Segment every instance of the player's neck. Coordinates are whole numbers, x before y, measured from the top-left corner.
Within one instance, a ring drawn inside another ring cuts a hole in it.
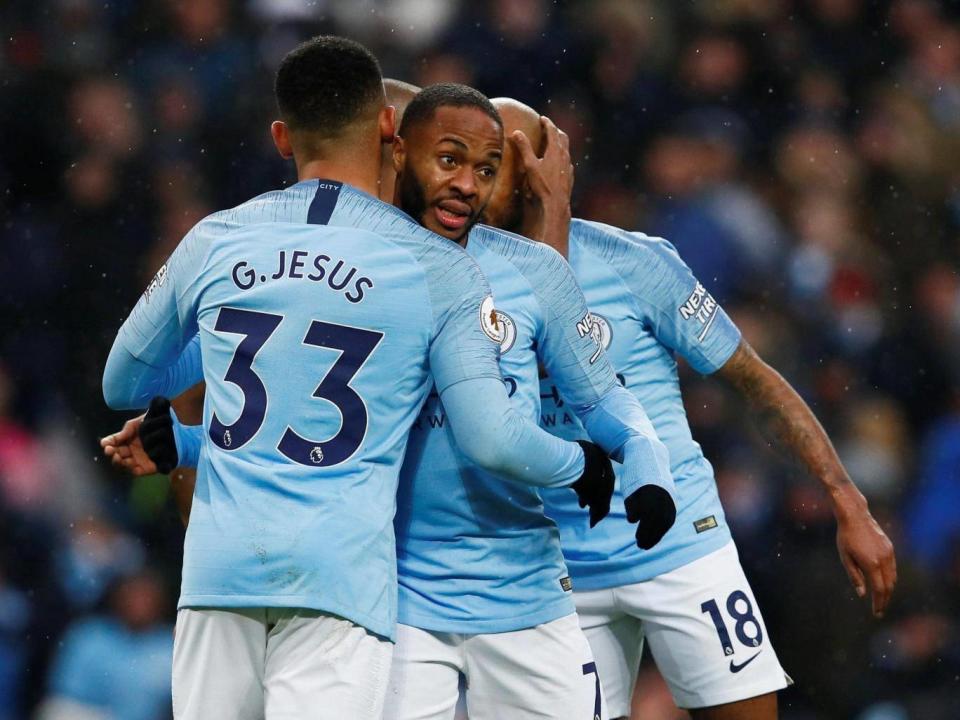
[[[306,161],[298,165],[298,180],[302,181],[314,179],[321,179],[334,180],[345,183],[374,196],[379,197],[380,170],[379,163],[371,163],[361,164],[352,159],[346,158],[319,158]]]

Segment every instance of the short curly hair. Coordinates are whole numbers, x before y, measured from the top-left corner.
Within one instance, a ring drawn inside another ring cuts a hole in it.
[[[401,137],[414,126],[433,118],[437,109],[444,107],[475,107],[495,121],[502,129],[503,123],[499,113],[486,96],[475,89],[465,85],[454,83],[438,83],[424,88],[411,100],[404,113],[398,133]]]
[[[281,118],[294,130],[305,130],[332,137],[337,135],[359,118],[370,105],[378,101],[383,104],[385,98],[380,66],[375,56],[360,43],[338,36],[327,35],[315,37],[299,45],[285,56],[278,67],[274,86],[276,99]]]

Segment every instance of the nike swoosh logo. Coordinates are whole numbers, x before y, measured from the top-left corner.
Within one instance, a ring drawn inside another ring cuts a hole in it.
[[[761,650],[741,664],[737,664],[731,659],[729,668],[731,673],[738,673],[755,659],[763,651]]]

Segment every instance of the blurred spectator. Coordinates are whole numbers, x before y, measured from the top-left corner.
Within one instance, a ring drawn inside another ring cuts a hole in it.
[[[118,530],[105,521],[98,518],[90,517],[72,524],[69,536],[57,559],[58,577],[64,592],[76,609],[85,610],[92,608],[101,600],[108,586],[119,577],[139,569],[143,563],[143,550],[136,539]]]
[[[79,620],[68,629],[52,666],[48,697],[38,715],[38,720],[69,720],[101,718],[105,720],[156,720],[170,716],[170,677],[172,670],[173,626],[165,622],[164,589],[159,580],[151,574],[138,574],[124,577],[113,591],[108,615]]]
[[[0,366],[0,497],[4,505],[22,511],[39,510],[49,496],[50,488],[49,466],[45,464],[39,440],[11,416],[11,393],[10,380],[4,367]]]
[[[960,520],[956,511],[960,504],[960,414],[954,413],[932,426],[923,441],[919,478],[905,517],[905,529],[906,549],[923,568],[935,576],[960,563]]]
[[[28,657],[28,647],[25,637],[30,622],[31,606],[29,599],[26,595],[8,584],[0,565],[0,720],[13,720],[17,717],[21,701],[20,690]]]

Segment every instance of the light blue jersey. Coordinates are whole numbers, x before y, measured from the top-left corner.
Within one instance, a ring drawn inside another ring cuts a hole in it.
[[[570,581],[561,553],[557,528],[546,516],[536,488],[505,480],[482,470],[461,456],[449,431],[443,403],[432,394],[414,426],[401,476],[396,523],[400,593],[399,622],[435,632],[496,633],[532,627],[574,612]],[[538,359],[549,369],[582,415],[622,394],[636,407],[635,401],[618,386],[611,367],[591,329],[585,302],[566,261],[548,246],[481,225],[471,231],[467,247],[491,284],[498,309],[487,330],[501,345],[501,369],[515,408],[536,422],[540,414]],[[665,449],[658,469],[654,458],[638,463],[642,474],[670,476]],[[577,507],[576,492],[565,487],[555,490]],[[592,438],[603,446],[603,438]]]
[[[417,226],[408,216],[368,195],[336,182],[311,180],[265,195],[201,221],[186,237],[151,284],[120,331],[105,372],[104,390],[110,404],[130,406],[154,393],[174,395],[200,378],[191,376],[198,345],[206,388],[203,447],[185,546],[180,607],[302,607],[338,614],[386,638],[395,635],[396,575],[393,521],[398,474],[410,428],[433,384],[441,394],[482,378],[501,388],[496,347],[482,331],[481,310],[490,304],[488,287],[474,261],[458,246]],[[574,445],[541,445],[539,452],[551,452],[551,478],[567,484],[583,470]],[[138,379],[138,373],[175,380],[162,387]]]
[[[567,493],[548,489],[542,492],[548,515],[558,522],[565,559],[578,589],[601,589],[643,581],[684,565],[723,546],[731,538],[718,497],[712,467],[692,437],[682,402],[675,353],[680,354],[697,371],[708,375],[721,367],[739,346],[740,332],[667,241],[593,222],[573,220],[570,233],[569,261],[584,293],[610,359],[625,387],[641,401],[661,440],[666,444],[677,492],[677,520],[659,544],[646,552],[635,545],[634,527],[626,522],[622,501],[614,500],[609,518],[590,530],[587,515]],[[564,438],[584,438],[584,431],[551,378],[545,378],[541,386],[543,426]]]

